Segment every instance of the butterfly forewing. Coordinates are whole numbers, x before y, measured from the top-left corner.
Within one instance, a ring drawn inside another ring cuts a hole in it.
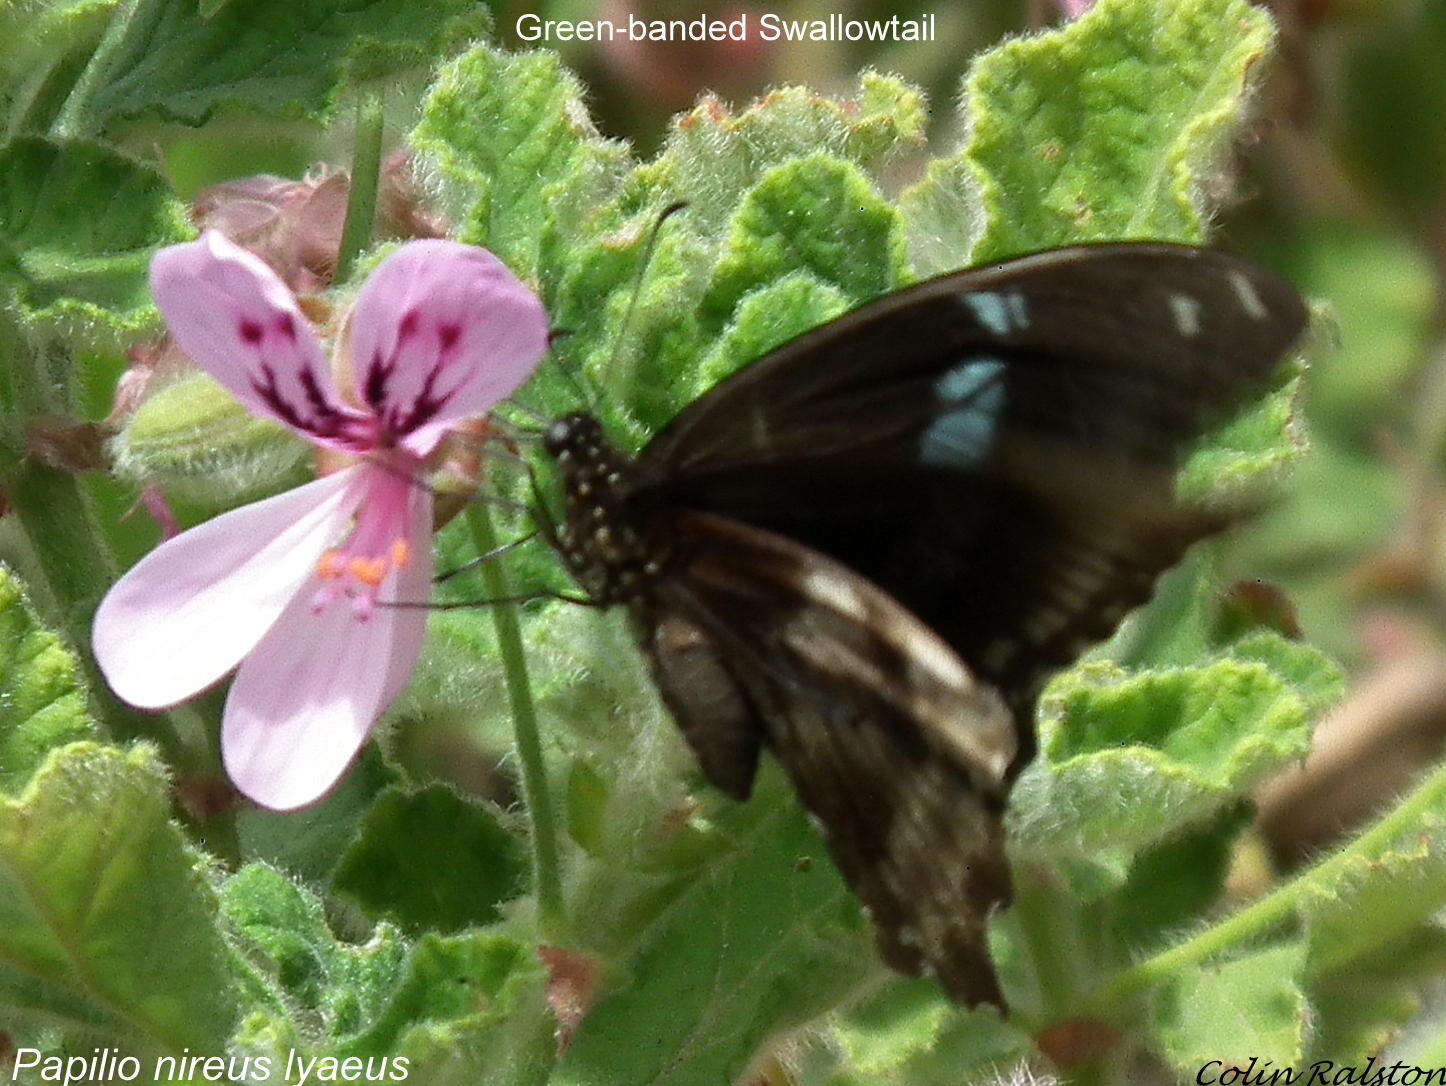
[[[1172,498],[1181,450],[1270,375],[1306,323],[1306,310],[1294,291],[1274,277],[1228,255],[1180,246],[1132,244],[1062,250],[947,276],[885,298],[800,337],[725,381],[680,414],[643,452],[633,482],[633,507],[706,509],[778,532],[832,556],[886,589],[956,649],[970,667],[1000,686],[1025,716],[1042,675],[1108,634],[1191,542],[1229,523],[1227,513],[1180,511]]]

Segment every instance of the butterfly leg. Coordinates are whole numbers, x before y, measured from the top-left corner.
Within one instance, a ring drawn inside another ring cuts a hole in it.
[[[436,575],[433,579],[433,583],[440,584],[462,573],[475,569],[488,562],[519,547],[537,536],[539,531],[535,530],[516,539],[498,546],[443,573]]]

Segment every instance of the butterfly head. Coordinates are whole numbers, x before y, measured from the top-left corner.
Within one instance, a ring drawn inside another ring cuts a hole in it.
[[[563,561],[592,598],[601,603],[636,602],[663,571],[666,549],[627,508],[629,461],[610,444],[595,416],[579,413],[561,417],[552,423],[543,438],[543,447],[557,464],[562,480],[565,508],[565,520],[556,540]]]

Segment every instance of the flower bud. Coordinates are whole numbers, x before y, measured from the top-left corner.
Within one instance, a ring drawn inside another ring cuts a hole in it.
[[[206,374],[191,372],[150,393],[121,426],[110,447],[117,474],[143,485],[160,484],[174,497],[211,509],[224,508],[275,490],[294,479],[309,447],[286,428],[252,415],[229,393]]]

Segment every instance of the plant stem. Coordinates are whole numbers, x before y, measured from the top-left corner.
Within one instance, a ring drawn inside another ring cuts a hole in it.
[[[194,743],[182,743],[168,715],[142,713],[128,708],[107,695],[107,687],[89,650],[91,621],[96,605],[117,575],[114,561],[79,480],[73,475],[24,459],[0,467],[0,478],[15,515],[30,544],[48,592],[59,610],[55,619],[80,662],[93,695],[92,703],[111,736],[120,741],[144,736],[160,744],[172,765],[192,770],[205,762],[197,757],[205,735],[188,736]]]
[[[380,99],[374,95],[368,95],[358,102],[352,167],[347,209],[342,231],[334,280],[338,284],[346,282],[352,272],[358,257],[372,239],[380,172],[383,135],[383,113]]]
[[[538,904],[539,927],[545,940],[556,937],[562,921],[562,900],[555,818],[519,625],[514,607],[499,603],[491,608],[512,714],[515,739],[532,834],[532,864]],[[497,547],[497,537],[487,504],[477,500],[469,505],[466,516],[478,554],[485,554]],[[488,597],[501,598],[511,595],[510,584],[500,559],[482,563],[481,572]]]
[[[58,139],[72,139],[96,134],[97,127],[87,115],[97,88],[109,73],[115,57],[135,20],[135,16],[147,0],[119,0],[104,34],[71,90],[51,127],[51,134]]]
[[[1014,867],[1014,896],[1013,909],[1042,999],[1044,1022],[1053,1021],[1065,1015],[1073,1004],[1083,983],[1084,969],[1083,955],[1068,906],[1069,896],[1058,884],[1059,880],[1053,873],[1033,863],[1020,863]]]
[[[1432,807],[1446,807],[1446,762],[1439,766],[1405,800],[1342,849],[1253,904],[1178,945],[1118,973],[1098,989],[1089,1003],[1101,1016],[1130,997],[1166,979],[1181,968],[1206,959],[1227,948],[1264,933],[1294,915],[1301,898],[1315,887],[1326,888],[1338,879],[1343,869],[1357,860],[1369,860],[1419,822]]]

